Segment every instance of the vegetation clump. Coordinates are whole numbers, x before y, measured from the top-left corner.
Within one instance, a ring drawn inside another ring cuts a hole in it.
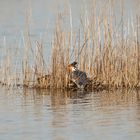
[[[24,40],[23,56],[20,55],[20,49],[19,47],[12,53],[8,51],[1,59],[1,64],[0,71],[1,75],[0,79],[0,83],[4,85],[13,86],[21,85],[23,86],[35,88],[48,88],[61,89],[70,88],[75,89],[75,84],[70,80],[65,67],[73,61],[78,61],[79,65],[79,69],[86,72],[88,79],[88,83],[84,89],[104,89],[125,87],[127,88],[140,87],[140,56],[139,33],[140,17],[137,16],[132,18],[131,20],[124,19],[124,15],[123,13],[124,9],[122,5],[121,21],[116,23],[117,18],[113,9],[113,1],[109,1],[105,8],[99,10],[97,14],[96,7],[96,0],[90,4],[91,8],[85,9],[86,13],[81,12],[80,25],[76,29],[72,28],[72,20],[71,11],[69,17],[70,21],[69,28],[64,28],[63,16],[66,13],[59,14],[57,20],[52,41],[51,42],[51,51],[50,58],[49,62],[46,63],[44,50],[46,49],[42,41],[38,41],[33,45],[31,41],[28,28],[23,36]],[[71,82],[72,87],[68,86]],[[20,62],[18,63],[20,57]]]

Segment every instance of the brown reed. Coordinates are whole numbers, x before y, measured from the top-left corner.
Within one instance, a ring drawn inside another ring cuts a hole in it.
[[[54,36],[52,42],[52,48],[51,52],[50,63],[46,63],[48,64],[48,71],[46,67],[43,51],[44,46],[42,42],[37,42],[35,51],[31,42],[29,34],[29,29],[26,30],[24,37],[24,57],[22,61],[22,78],[18,77],[19,79],[23,79],[23,85],[30,87],[51,88],[60,89],[64,89],[69,81],[67,72],[66,67],[70,62],[74,61],[78,61],[79,65],[79,69],[85,71],[90,79],[94,81],[100,81],[102,84],[117,88],[122,87],[128,87],[128,88],[140,86],[139,79],[140,81],[140,68],[139,63],[140,59],[139,52],[139,31],[140,17],[136,16],[128,25],[123,19],[124,17],[123,12],[124,8],[122,5],[122,15],[120,23],[116,27],[113,22],[117,20],[112,7],[112,2],[108,0],[108,6],[98,11],[99,12],[97,15],[96,4],[96,0],[91,4],[91,9],[84,9],[90,13],[88,15],[82,12],[80,18],[81,24],[78,29],[74,30],[72,27],[72,16],[70,11],[70,29],[64,30],[63,26],[62,14],[58,14],[56,25],[54,31]],[[12,67],[8,62],[4,62],[6,63],[2,66],[2,71],[4,72],[3,79],[7,79],[11,75],[9,67]],[[8,83],[8,80],[1,80],[2,83]],[[33,60],[32,66],[29,62],[31,58],[31,56]],[[7,61],[9,60],[7,57]]]

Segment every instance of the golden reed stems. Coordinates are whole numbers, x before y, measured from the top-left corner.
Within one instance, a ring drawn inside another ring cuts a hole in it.
[[[31,42],[28,27],[24,35],[24,53],[22,63],[22,74],[17,79],[22,79],[22,84],[26,86],[31,87],[38,86],[42,88],[46,88],[48,87],[58,89],[62,89],[66,87],[68,82],[68,78],[66,70],[66,66],[73,61],[78,61],[79,65],[79,69],[85,71],[90,79],[94,81],[100,81],[104,84],[110,87],[139,87],[140,74],[140,68],[139,63],[140,59],[139,52],[140,54],[139,45],[139,33],[140,17],[136,16],[137,17],[127,21],[124,20],[123,5],[122,6],[122,15],[120,22],[115,23],[117,18],[113,9],[114,4],[113,1],[107,1],[109,2],[108,6],[104,7],[103,9],[99,9],[97,14],[96,0],[91,4],[89,9],[85,9],[85,13],[81,12],[80,21],[81,23],[78,28],[74,29],[72,23],[73,19],[70,7],[69,21],[70,20],[69,28],[64,29],[63,24],[63,16],[65,13],[58,15],[53,37],[51,45],[51,49],[50,60],[48,64],[45,60],[44,53],[44,46],[43,42],[38,41],[34,47]],[[7,52],[7,58],[3,62],[1,59],[1,72],[2,70],[1,82],[10,85],[9,83],[17,78],[17,77],[10,80],[7,79],[13,76],[10,70],[12,66],[9,61],[10,59]],[[32,64],[28,63],[32,60]]]

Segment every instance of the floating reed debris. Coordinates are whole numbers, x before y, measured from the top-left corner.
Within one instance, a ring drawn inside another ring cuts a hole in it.
[[[74,29],[72,25],[72,19],[71,8],[70,11],[70,21],[69,28],[64,28],[63,16],[65,13],[58,15],[53,37],[51,44],[51,48],[50,61],[46,63],[44,50],[46,49],[42,41],[37,41],[35,44],[31,41],[29,33],[29,28],[22,36],[24,44],[21,57],[20,48],[17,48],[12,54],[8,52],[13,50],[6,51],[4,56],[1,59],[1,64],[0,69],[1,73],[0,80],[1,84],[10,86],[14,86],[21,85],[26,87],[37,88],[69,89],[68,84],[72,81],[69,79],[69,75],[66,69],[67,65],[74,61],[78,61],[78,69],[86,73],[87,77],[87,84],[85,87],[86,90],[91,89],[108,89],[113,87],[116,88],[126,87],[127,88],[140,87],[140,50],[139,39],[140,17],[138,16],[128,19],[123,20],[124,16],[123,12],[124,8],[122,7],[122,16],[120,21],[116,23],[117,19],[114,12],[112,6],[112,4],[109,0],[107,6],[102,9],[97,13],[96,8],[96,1],[91,4],[89,9],[85,9],[86,13],[81,13],[80,21],[81,23],[78,28]],[[74,82],[73,83],[72,90],[76,86]],[[19,57],[20,55],[20,61],[18,64]]]

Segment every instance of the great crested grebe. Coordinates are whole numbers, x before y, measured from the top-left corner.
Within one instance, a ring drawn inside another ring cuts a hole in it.
[[[77,68],[77,62],[74,61],[74,62],[68,65],[67,68],[68,73],[69,71],[70,80],[76,84],[78,88],[83,89],[84,89],[85,85],[86,87],[87,81],[87,76],[85,72],[81,71]]]

